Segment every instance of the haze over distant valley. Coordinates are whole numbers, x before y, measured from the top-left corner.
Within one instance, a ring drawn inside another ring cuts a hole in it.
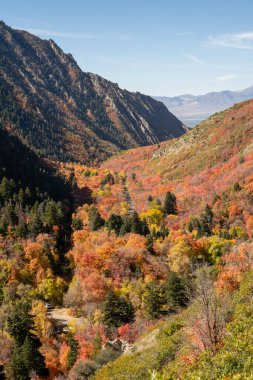
[[[169,110],[171,112],[175,115],[186,125],[191,128],[198,124],[209,116],[213,114],[224,110],[232,106],[236,103],[253,98],[253,85],[241,91],[228,91],[228,90],[217,92],[212,92],[202,95],[196,95],[187,94],[179,96],[172,97],[160,96],[155,96],[154,99],[158,100],[163,102]]]

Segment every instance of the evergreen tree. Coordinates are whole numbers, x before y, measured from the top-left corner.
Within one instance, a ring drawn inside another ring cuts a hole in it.
[[[15,344],[14,353],[10,365],[11,369],[14,379],[21,380],[26,380],[30,378],[29,373],[33,369],[37,375],[45,377],[48,376],[48,371],[45,366],[44,358],[39,351],[41,344],[38,338],[34,336],[27,336],[25,339],[24,344],[20,346]]]
[[[18,199],[19,203],[23,206],[25,201],[25,194],[22,188],[21,188],[18,193]]]
[[[13,338],[15,343],[13,356],[9,366],[14,379],[23,380],[27,380],[29,377],[29,371],[34,370],[39,376],[47,376],[48,372],[45,366],[44,358],[39,351],[41,344],[38,338],[32,334],[33,322],[30,312],[31,306],[28,302],[22,301],[17,301],[7,321],[7,328],[9,333]]]
[[[176,196],[172,193],[169,191],[168,190],[165,196],[164,207],[164,211],[166,215],[171,215],[169,214],[176,215],[177,213],[177,207]]]
[[[119,234],[120,236],[124,236],[126,234],[131,232],[132,225],[132,221],[130,217],[129,216],[125,216],[122,220],[123,223],[122,224]]]
[[[185,306],[187,300],[185,287],[184,282],[175,272],[172,272],[167,279],[166,283],[165,284],[165,294],[166,300],[169,306],[173,308],[179,307],[181,306]]]
[[[41,219],[39,214],[38,211],[35,211],[31,214],[29,224],[28,223],[28,228],[29,232],[35,235],[37,235],[42,232],[43,232],[43,227]]]
[[[29,333],[31,328],[32,328],[32,320],[30,315],[29,314],[31,306],[28,302],[17,301],[14,307],[8,318],[7,323],[7,328],[10,335],[15,339],[16,343],[20,346],[24,343],[26,337]]]
[[[109,231],[115,231],[116,234],[119,235],[121,228],[123,223],[122,218],[120,215],[116,215],[112,213],[109,218],[107,222],[106,223],[106,227],[107,227]]]
[[[163,238],[163,239],[168,236],[169,232],[169,229],[166,227],[164,222],[163,221],[160,227],[158,232],[158,236]]]
[[[145,286],[144,300],[146,311],[149,317],[153,319],[158,317],[161,314],[163,306],[164,306],[166,301],[165,299],[164,290],[162,286],[154,282],[150,282]]]
[[[154,240],[152,236],[152,234],[151,236],[150,234],[146,236],[146,243],[148,251],[152,254],[155,254],[154,247],[153,249]]]
[[[16,235],[21,238],[25,238],[27,235],[28,231],[27,226],[24,220],[21,220],[18,224],[16,228]]]
[[[204,215],[205,218],[207,222],[210,226],[211,227],[213,219],[213,213],[211,207],[207,204],[205,208]]]
[[[107,298],[103,305],[103,320],[104,324],[108,327],[118,327],[124,324],[128,323],[133,322],[134,318],[134,309],[131,303],[126,300],[122,297],[118,296],[112,291],[110,291],[107,296]]]
[[[205,208],[204,213],[201,214],[200,221],[200,227],[198,233],[199,236],[210,236],[213,222],[213,213],[209,205],[207,204]]]
[[[102,188],[103,189],[106,184],[108,184],[113,185],[115,182],[113,175],[110,173],[108,173],[105,177],[100,183],[100,188]]]
[[[83,223],[81,219],[77,217],[78,218],[74,218],[72,221],[72,228],[74,231],[79,230],[81,230],[83,227]]]
[[[5,200],[9,200],[13,195],[15,191],[15,187],[16,187],[15,183],[13,179],[8,180],[6,177],[3,177],[3,178],[0,184],[0,194],[1,198]]]
[[[71,336],[68,340],[68,344],[70,347],[70,351],[68,352],[67,359],[69,367],[69,368],[73,368],[72,367],[76,361],[78,354],[79,345],[77,341],[75,340],[73,336]]]
[[[132,215],[131,222],[131,232],[134,233],[142,235],[143,233],[143,224],[140,219],[139,216],[135,210]]]
[[[93,206],[91,206],[89,212],[88,216],[89,218],[90,227],[92,231],[95,231],[101,228],[105,223],[104,219],[101,216],[97,209]]]

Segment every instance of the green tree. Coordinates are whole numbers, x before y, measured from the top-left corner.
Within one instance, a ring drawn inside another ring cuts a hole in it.
[[[169,214],[176,215],[177,213],[177,205],[176,196],[172,193],[169,191],[167,191],[165,196],[164,205],[164,211],[166,215],[171,215]]]
[[[10,365],[14,380],[26,380],[30,378],[29,373],[32,369],[35,371],[37,375],[45,377],[48,376],[48,371],[45,366],[44,358],[39,351],[41,344],[38,338],[34,336],[27,336],[25,339],[24,344],[20,346],[16,345],[14,349],[14,353]]]
[[[165,285],[165,296],[167,304],[172,308],[175,308],[185,306],[187,301],[186,292],[186,290],[184,282],[175,272],[172,272],[168,277],[166,282]]]
[[[132,223],[131,227],[131,231],[132,233],[141,234],[139,235],[143,234],[143,225],[141,221],[137,212],[135,210],[132,215],[131,222]]]
[[[27,226],[24,220],[22,219],[18,224],[16,228],[16,232],[17,236],[23,238],[27,236],[28,231]]]
[[[162,309],[166,302],[165,298],[164,289],[161,285],[154,283],[156,282],[151,282],[146,285],[144,293],[144,302],[146,311],[148,316],[153,319],[158,317],[161,313]]]
[[[118,327],[123,324],[133,322],[134,318],[134,309],[131,303],[124,298],[115,294],[113,291],[110,291],[107,296],[106,300],[103,305],[103,320],[104,324],[108,327]]]
[[[72,367],[76,361],[78,355],[79,345],[77,341],[75,340],[73,336],[70,336],[68,340],[68,344],[70,348],[70,351],[68,352],[67,359],[69,367],[69,368],[73,368]]]
[[[9,366],[10,373],[13,373],[13,378],[19,380],[27,380],[29,377],[29,372],[34,369],[38,375],[47,376],[48,372],[45,367],[44,358],[39,351],[41,344],[39,340],[32,332],[34,326],[33,324],[33,320],[30,314],[31,306],[27,301],[17,301],[7,321],[7,327],[9,334],[13,337],[15,344],[13,356]]]
[[[213,221],[213,213],[209,205],[207,204],[204,211],[201,215],[199,223],[200,224],[198,232],[199,237],[200,236],[209,236],[213,233],[211,232]]]
[[[119,235],[121,228],[123,223],[122,218],[120,215],[116,215],[113,213],[112,213],[106,223],[106,227],[107,227],[109,231],[115,231],[116,234]]]
[[[93,206],[91,206],[89,210],[88,216],[89,218],[90,227],[92,231],[95,231],[101,228],[105,223],[104,219],[101,216],[97,209]]]
[[[41,219],[39,214],[38,211],[33,211],[30,217],[30,220],[28,226],[28,231],[33,234],[36,235],[37,235],[42,232],[43,232],[43,227]]]
[[[77,217],[78,218],[74,218],[72,221],[72,228],[74,231],[79,230],[81,230],[83,227],[83,223],[81,219]]]
[[[148,250],[151,254],[155,254],[154,247],[153,249],[154,240],[153,236],[149,234],[149,235],[146,236],[146,245]]]

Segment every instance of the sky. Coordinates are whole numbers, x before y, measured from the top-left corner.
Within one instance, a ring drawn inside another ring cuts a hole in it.
[[[240,90],[253,85],[253,0],[70,0],[0,0],[0,19],[13,28],[26,30],[44,39],[52,39],[66,52],[72,54],[82,70],[98,74],[116,83],[121,87],[131,91],[136,91],[155,96],[174,96],[188,93],[198,95],[213,91],[230,90]]]

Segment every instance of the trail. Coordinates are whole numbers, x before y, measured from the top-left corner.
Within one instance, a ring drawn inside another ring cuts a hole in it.
[[[123,188],[125,199],[127,203],[129,206],[128,215],[134,214],[132,213],[135,211],[133,202],[131,197],[126,183],[127,183],[127,176],[123,181],[122,179]]]

